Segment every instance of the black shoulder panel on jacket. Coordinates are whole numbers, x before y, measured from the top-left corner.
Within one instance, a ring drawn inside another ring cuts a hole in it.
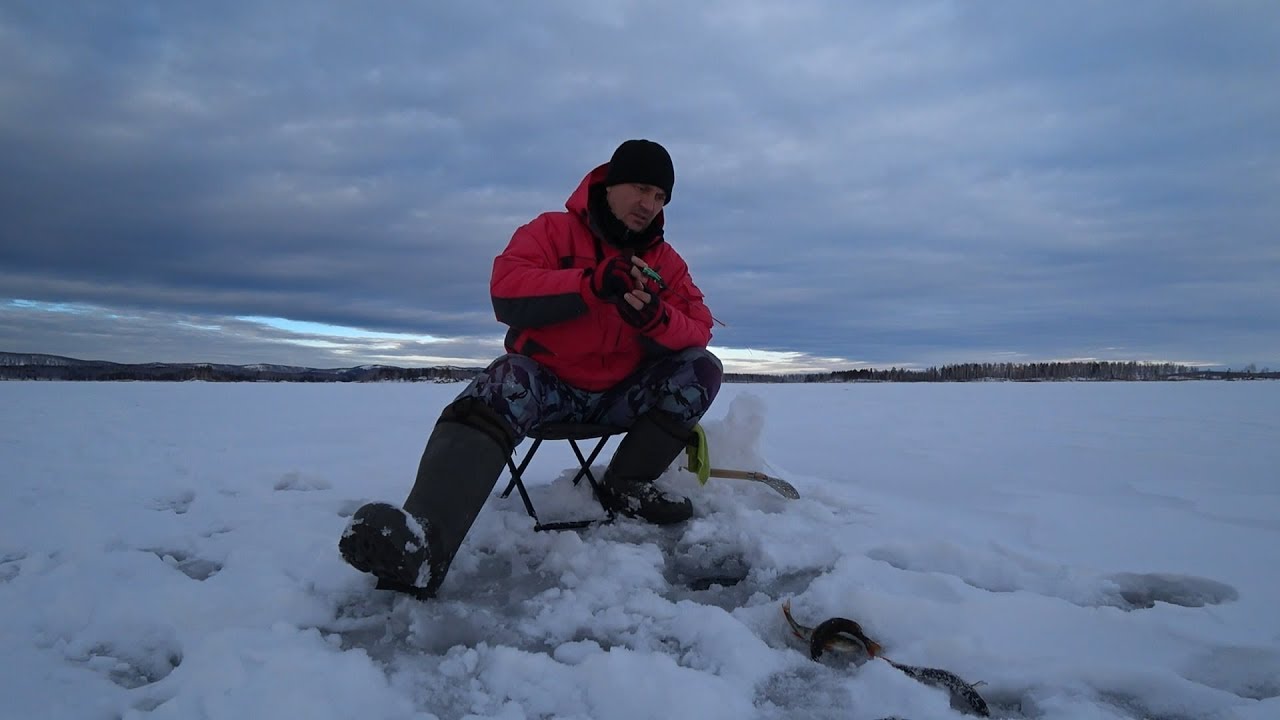
[[[567,293],[559,295],[519,298],[503,298],[491,297],[496,318],[506,325],[517,328],[533,328],[546,326],[576,318],[588,312],[586,303],[578,293]]]

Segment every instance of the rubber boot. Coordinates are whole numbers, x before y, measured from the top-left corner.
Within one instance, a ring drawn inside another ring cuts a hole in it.
[[[422,598],[433,597],[444,580],[454,557],[500,476],[513,446],[505,422],[474,401],[461,408],[452,404],[437,422],[423,452],[413,487],[401,509],[386,503],[370,503],[357,510],[338,545],[343,558],[355,568],[379,577],[379,588],[397,590]]]
[[[640,417],[627,432],[611,460],[598,489],[597,496],[603,507],[611,511],[659,525],[673,524],[688,520],[692,515],[692,504],[687,498],[668,495],[656,487],[654,480],[661,475],[684,449],[689,432],[655,411]]]

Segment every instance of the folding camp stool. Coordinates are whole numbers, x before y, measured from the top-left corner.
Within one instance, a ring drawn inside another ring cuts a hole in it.
[[[609,425],[566,423],[549,423],[534,428],[526,436],[534,441],[518,467],[510,455],[506,460],[511,473],[511,480],[499,497],[506,499],[514,489],[518,490],[529,516],[535,520],[535,531],[581,529],[592,525],[610,522],[614,519],[614,513],[606,508],[607,518],[602,520],[588,520],[542,523],[539,519],[523,482],[523,473],[530,464],[543,441],[551,441],[568,440],[581,466],[573,478],[573,484],[577,485],[583,477],[587,478],[597,498],[599,482],[591,471],[591,466],[611,437],[627,432],[626,428]],[[590,454],[585,457],[578,441],[597,440]]]

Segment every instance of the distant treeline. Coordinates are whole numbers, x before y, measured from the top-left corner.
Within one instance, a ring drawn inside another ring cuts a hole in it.
[[[866,368],[819,373],[784,375],[734,375],[730,381],[755,382],[823,383],[830,382],[964,382],[1002,380],[1007,381],[1136,381],[1274,379],[1280,378],[1280,374],[1266,369],[1259,371],[1251,366],[1241,371],[1212,371],[1176,364],[1135,362],[1076,362],[1006,363],[968,363],[918,369],[897,368],[881,369]]]
[[[180,364],[162,363],[130,364],[80,360],[58,356],[0,353],[0,380],[268,382],[465,382],[482,372],[481,367],[440,367],[411,368],[377,365],[335,369],[323,369],[274,365]],[[795,375],[726,373],[725,382],[749,383],[930,382],[1013,381],[1135,381],[1280,379],[1280,373],[1250,366],[1240,371],[1208,371],[1181,365],[1132,362],[1057,362],[1049,363],[968,363],[917,370],[903,368],[873,369],[867,368]]]
[[[125,364],[100,361],[86,361],[55,356],[0,353],[0,380],[124,381],[286,382],[368,382],[401,381],[453,382],[470,380],[483,368],[440,367],[406,368],[380,365],[333,369],[325,369],[272,365],[238,365],[203,363],[165,363]]]

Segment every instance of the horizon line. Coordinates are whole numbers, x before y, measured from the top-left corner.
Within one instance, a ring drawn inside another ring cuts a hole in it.
[[[910,364],[879,365],[856,361],[852,367],[823,370],[789,371],[743,371],[725,372],[725,375],[749,375],[786,376],[827,375],[835,373],[864,371],[875,372],[893,371],[918,372],[954,367],[991,365],[1026,366],[1043,364],[1052,365],[1084,364],[1157,366],[1168,365],[1203,371],[1214,371],[1215,365],[1183,362],[1129,359],[1123,360],[1108,360],[1093,358],[1072,358],[1068,359],[1021,361],[971,361],[924,365]],[[355,365],[326,367],[269,362],[251,362],[241,363],[202,361],[165,361],[125,362],[77,357],[52,353],[0,351],[1,356],[36,356],[85,363],[101,363],[124,366],[140,366],[157,365],[178,366],[221,365],[234,367],[267,366],[296,368],[306,370],[340,370],[367,367],[379,367],[403,369],[447,369],[482,370],[488,363],[481,362],[476,365],[443,364],[429,365],[400,365],[384,363],[360,363]],[[1249,363],[1239,371],[1267,372],[1268,368],[1257,369],[1257,363]],[[1216,366],[1221,370],[1232,371],[1232,366]]]

